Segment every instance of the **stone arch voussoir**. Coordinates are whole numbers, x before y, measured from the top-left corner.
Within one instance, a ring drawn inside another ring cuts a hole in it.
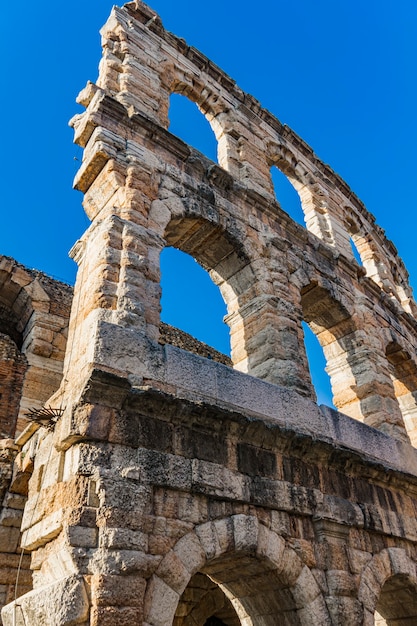
[[[383,550],[378,554],[367,564],[361,576],[359,588],[358,597],[364,608],[365,612],[364,626],[373,626],[374,615],[377,607],[378,601],[384,585],[390,578],[398,575],[402,575],[407,577],[417,585],[417,568],[416,564],[407,554],[403,548],[388,548]]]

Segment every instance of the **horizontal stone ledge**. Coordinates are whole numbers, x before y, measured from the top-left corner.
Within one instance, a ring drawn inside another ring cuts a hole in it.
[[[337,463],[337,459],[355,454],[355,461],[372,466],[374,472],[391,470],[390,480],[396,481],[393,474],[398,472],[417,479],[417,450],[373,428],[328,407],[321,406],[291,390],[258,379],[211,360],[170,345],[161,346],[148,339],[145,334],[104,322],[99,322],[97,347],[89,381],[83,395],[83,402],[106,404],[105,397],[111,399],[110,386],[119,389],[117,404],[134,411],[136,402],[143,412],[150,402],[162,402],[166,405],[181,401],[185,405],[204,407],[207,413],[218,413],[233,421],[249,421],[272,430],[268,440],[274,441],[272,433],[277,429],[286,433],[287,438],[300,440],[305,439],[312,443],[322,444],[316,451],[324,445],[333,449],[332,463]],[[131,386],[128,379],[133,377],[147,382],[144,386]],[[322,449],[323,456],[330,456]]]

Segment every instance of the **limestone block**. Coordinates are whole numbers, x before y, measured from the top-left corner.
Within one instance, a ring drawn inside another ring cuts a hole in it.
[[[145,600],[145,611],[144,611],[146,622],[153,626],[165,626],[172,621],[173,616],[180,597],[178,593],[157,576],[153,576],[148,585]]]
[[[348,548],[348,554],[350,569],[353,574],[361,574],[364,569],[371,559],[372,557],[369,553],[364,551],[353,548]]]
[[[327,597],[326,602],[332,619],[331,624],[337,626],[358,626],[358,624],[366,624],[363,621],[363,608],[357,599],[348,597]]]
[[[192,481],[193,487],[199,489],[202,493],[206,493],[214,495],[224,495],[228,493],[230,497],[242,500],[247,500],[249,491],[249,482],[247,478],[239,474],[219,465],[195,459],[192,462]]]
[[[88,626],[116,626],[132,626],[132,624],[142,624],[142,611],[141,607],[113,607],[97,607],[92,609],[91,616],[91,620]]]
[[[259,524],[258,533],[258,541],[256,551],[256,555],[261,558],[266,560],[265,566],[273,568],[280,567],[282,555],[285,545],[284,539],[261,524]]]
[[[297,608],[302,608],[311,604],[320,596],[320,590],[308,567],[304,566],[299,576],[296,581],[292,586],[291,591]]]
[[[132,530],[125,528],[100,528],[99,543],[100,547],[103,547],[115,549],[129,549],[140,550],[146,552],[148,547],[148,535],[138,530]]]
[[[339,570],[327,570],[326,576],[329,594],[333,596],[354,596],[357,590],[357,579],[347,572]]]
[[[180,594],[184,591],[190,579],[191,575],[189,570],[178,555],[172,550],[164,557],[155,574],[174,590]]]
[[[181,538],[176,544],[174,548],[174,553],[184,565],[191,575],[198,571],[204,564],[206,560],[206,555],[196,534],[192,533],[188,533],[185,537]]]
[[[28,528],[28,525],[32,520],[27,519],[22,522],[22,528],[27,528],[27,530],[24,530],[22,536],[22,546],[26,549],[34,550],[37,547],[46,543],[59,534],[62,528],[62,509],[59,509],[49,515],[45,515],[39,522]]]
[[[4,507],[0,514],[0,526],[8,527],[12,526],[20,529],[22,518],[22,511],[18,509]]]
[[[286,581],[286,583],[290,586],[294,585],[299,578],[303,571],[304,566],[301,560],[292,549],[285,547],[283,553],[282,557],[282,561],[280,569],[281,574]]]
[[[68,541],[71,546],[78,547],[83,547],[87,548],[92,547],[96,547],[97,545],[98,530],[95,528],[91,528],[79,526],[69,526],[66,531],[67,533]]]
[[[12,509],[23,510],[26,501],[26,497],[22,495],[15,493],[7,492],[4,498],[3,502],[3,506]]]
[[[144,595],[146,587],[146,580],[137,576],[115,576],[98,574],[91,577],[91,593],[95,603],[100,606],[116,606],[141,607],[143,604]]]
[[[4,526],[0,526],[0,552],[12,553],[16,552],[17,549],[20,542],[20,528],[15,527],[11,526],[6,527]]]
[[[26,626],[30,624],[38,626],[74,626],[84,623],[88,617],[89,607],[88,597],[83,579],[75,576],[59,580],[53,584],[31,591],[12,603],[3,608],[1,614],[4,626]]]
[[[198,526],[195,531],[201,545],[205,553],[207,560],[211,560],[221,553],[221,548],[218,536],[216,532],[216,528],[212,522],[208,522]]]
[[[259,526],[257,518],[244,515],[236,515],[232,517],[235,548],[238,552],[251,553],[255,553],[258,546],[258,540]]]
[[[89,568],[92,573],[98,575],[138,575],[147,578],[155,572],[161,560],[161,557],[152,555],[136,550],[110,550],[103,548],[98,548],[91,557],[89,564]]]

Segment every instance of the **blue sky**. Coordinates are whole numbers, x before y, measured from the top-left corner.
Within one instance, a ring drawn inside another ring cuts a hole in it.
[[[154,0],[151,6],[161,16],[164,26],[203,52],[236,80],[240,87],[254,95],[267,108],[308,142],[322,160],[329,163],[347,182],[374,215],[396,245],[409,270],[412,285],[417,288],[415,172],[417,168],[416,73],[417,49],[417,4],[412,0],[389,1],[385,0],[300,0],[296,2],[269,0],[256,4],[242,0],[213,0],[208,4],[187,0]],[[101,52],[98,31],[110,12],[112,3],[105,0],[71,0],[70,4],[46,0],[41,4],[8,2],[2,7],[3,23],[0,54],[3,83],[1,172],[2,204],[0,252],[68,282],[74,282],[76,267],[66,253],[89,224],[81,206],[81,193],[72,190],[72,180],[79,164],[80,149],[72,144],[72,131],[66,123],[80,109],[74,99],[87,80],[95,81]],[[172,129],[210,156],[211,149],[197,123],[192,127],[194,142],[189,140],[190,120],[186,124],[179,107]],[[290,212],[291,194],[285,187],[276,191],[282,206]],[[173,311],[182,314],[177,290]],[[168,286],[165,287],[164,310],[168,317]],[[214,344],[222,332],[214,329],[215,340],[204,338]],[[203,290],[202,302],[214,299]],[[175,285],[175,276],[167,277],[163,280]],[[203,332],[212,323],[202,320]],[[224,337],[216,347],[224,349]]]

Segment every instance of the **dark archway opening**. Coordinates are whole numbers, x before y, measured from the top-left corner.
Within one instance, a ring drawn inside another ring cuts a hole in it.
[[[211,617],[205,622],[204,626],[227,626],[223,621],[214,616],[212,617]]]
[[[191,579],[180,600],[174,619],[173,626],[195,626],[197,623],[200,626],[240,626],[241,623],[231,602],[226,596],[223,590],[208,576],[202,573],[197,573]]]

